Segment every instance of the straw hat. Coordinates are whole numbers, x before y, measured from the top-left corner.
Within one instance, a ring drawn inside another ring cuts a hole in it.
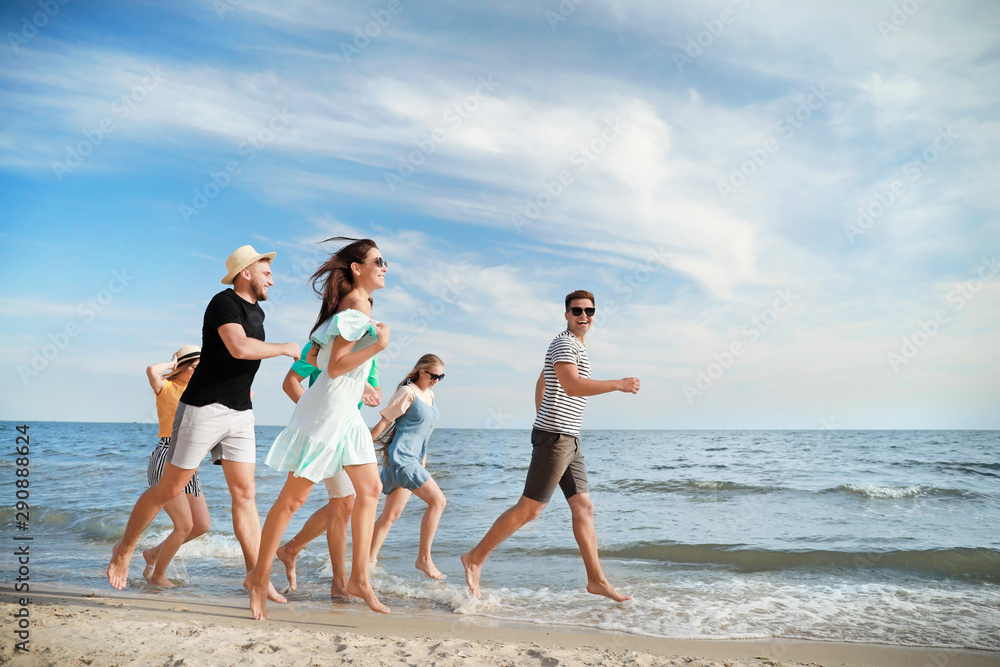
[[[176,352],[177,359],[174,370],[164,376],[164,379],[171,379],[180,373],[182,364],[195,360],[200,358],[200,348],[195,345],[185,345]]]
[[[221,280],[222,284],[232,285],[234,281],[235,276],[248,266],[262,259],[272,260],[277,254],[274,252],[260,254],[250,245],[244,245],[232,253],[226,261],[227,275]]]

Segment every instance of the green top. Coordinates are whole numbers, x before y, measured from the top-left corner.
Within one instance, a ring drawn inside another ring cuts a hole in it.
[[[307,360],[307,356],[314,342],[310,340],[302,349],[299,360],[295,361],[291,368],[300,377],[309,379],[309,386],[311,387],[322,372],[319,368],[311,364]],[[379,381],[377,369],[377,356],[372,359],[371,371],[367,380],[368,384],[375,388],[379,387]],[[363,401],[358,406],[359,408],[363,405]]]

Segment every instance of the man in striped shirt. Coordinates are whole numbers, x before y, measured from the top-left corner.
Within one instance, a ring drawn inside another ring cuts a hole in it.
[[[585,461],[580,449],[580,428],[587,397],[617,391],[637,394],[640,385],[639,378],[629,377],[618,380],[594,380],[590,378],[590,367],[584,340],[594,320],[596,309],[593,293],[578,289],[565,297],[567,328],[552,341],[546,354],[543,370],[536,384],[535,401],[537,414],[531,434],[532,456],[523,492],[517,503],[500,516],[477,546],[461,556],[469,589],[477,598],[481,597],[479,581],[483,564],[492,551],[521,527],[541,514],[557,485],[561,488],[571,508],[574,535],[581,551],[588,577],[587,591],[619,601],[632,598],[617,591],[606,579],[600,565],[593,517],[594,507],[590,497]]]

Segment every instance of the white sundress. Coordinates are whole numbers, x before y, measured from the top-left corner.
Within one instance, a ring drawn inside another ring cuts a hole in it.
[[[377,462],[371,433],[362,418],[358,407],[373,361],[369,360],[344,375],[332,379],[327,372],[333,341],[337,335],[354,342],[352,353],[376,343],[377,337],[374,320],[358,310],[347,309],[336,314],[320,326],[310,338],[321,346],[316,363],[322,371],[315,383],[307,389],[296,405],[288,426],[277,436],[265,460],[269,467],[317,482],[332,477],[347,465],[357,465]]]

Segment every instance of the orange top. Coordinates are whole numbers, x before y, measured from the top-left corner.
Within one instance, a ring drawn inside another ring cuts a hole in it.
[[[159,395],[156,396],[156,405],[159,423],[159,428],[158,437],[170,437],[172,432],[172,426],[178,403],[180,398],[187,386],[186,384],[182,384],[166,379],[164,382],[164,386]]]

